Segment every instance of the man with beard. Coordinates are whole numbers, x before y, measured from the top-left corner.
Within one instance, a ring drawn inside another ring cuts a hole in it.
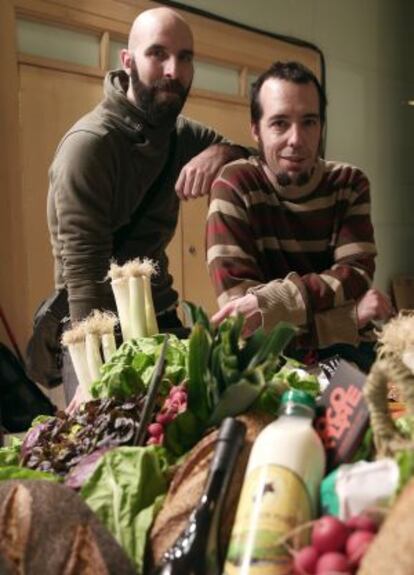
[[[214,131],[179,115],[188,95],[193,77],[193,39],[191,30],[183,18],[175,11],[163,7],[142,12],[132,25],[127,48],[121,51],[122,70],[109,71],[104,82],[104,98],[96,108],[77,122],[64,136],[59,145],[49,172],[50,182],[47,207],[48,221],[55,264],[55,294],[36,316],[34,335],[29,345],[29,366],[35,379],[46,384],[59,382],[59,373],[42,377],[42,366],[58,344],[45,326],[44,318],[64,317],[66,301],[71,321],[81,320],[94,309],[116,310],[109,282],[105,280],[112,258],[119,264],[136,257],[153,259],[158,269],[152,286],[155,309],[160,330],[181,326],[176,313],[177,293],[173,288],[165,250],[175,231],[179,207],[179,198],[187,199],[207,194],[218,170],[224,163],[248,155],[244,149],[230,144]],[[77,380],[71,376],[64,382],[67,401],[73,394]]]
[[[328,355],[333,352],[346,353],[367,368],[373,358],[369,342],[372,338],[371,320],[387,319],[392,312],[390,300],[377,289],[371,289],[375,266],[376,249],[370,215],[370,199],[369,182],[361,170],[350,165],[323,160],[319,155],[326,111],[326,95],[312,72],[297,62],[276,62],[253,84],[251,98],[251,130],[259,149],[259,157],[238,160],[224,167],[212,187],[207,228],[207,255],[210,274],[217,293],[220,310],[211,320],[218,324],[227,316],[242,312],[246,319],[246,333],[251,333],[261,326],[267,331],[283,319],[299,327],[297,346],[304,352],[319,350],[319,355]]]

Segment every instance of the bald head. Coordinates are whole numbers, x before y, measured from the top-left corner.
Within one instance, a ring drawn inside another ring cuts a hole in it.
[[[124,70],[130,78],[127,96],[130,102],[143,109],[150,115],[154,124],[175,119],[185,103],[193,79],[193,35],[188,25],[179,13],[165,7],[148,10],[140,14],[133,23],[129,37],[128,48],[121,51],[121,58]]]
[[[182,16],[177,12],[171,9],[163,7],[151,9],[142,12],[135,20],[131,28],[128,43],[128,49],[133,51],[142,40],[146,36],[161,32],[176,35],[186,41],[189,47],[193,50],[193,37],[191,29]]]

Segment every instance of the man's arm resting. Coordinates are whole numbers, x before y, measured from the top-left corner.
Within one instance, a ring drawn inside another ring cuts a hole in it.
[[[203,196],[209,193],[213,182],[222,166],[232,161],[249,156],[251,151],[241,146],[223,143],[219,143],[210,146],[189,161],[182,169],[176,183],[175,189],[178,196],[184,200]]]

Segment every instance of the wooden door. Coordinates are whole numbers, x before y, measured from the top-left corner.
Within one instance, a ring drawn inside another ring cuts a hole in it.
[[[26,285],[30,287],[23,303],[26,308],[26,322],[25,329],[29,332],[31,319],[34,311],[42,300],[53,290],[53,262],[46,218],[46,201],[48,186],[48,170],[58,142],[68,128],[80,117],[94,107],[101,98],[102,90],[102,82],[101,78],[27,65],[20,65],[19,70],[21,99],[20,103],[22,168],[22,187],[24,191],[21,214],[22,220],[20,228],[24,232],[25,266]]]
[[[207,198],[182,203],[181,210],[181,217],[183,282],[182,297],[202,307],[210,315],[218,309],[215,294],[207,271],[205,247],[205,229],[207,210]],[[246,103],[242,103],[229,100],[213,100],[200,96],[191,97],[185,109],[186,114],[212,127],[234,142],[252,147],[253,143],[250,134],[249,109]]]

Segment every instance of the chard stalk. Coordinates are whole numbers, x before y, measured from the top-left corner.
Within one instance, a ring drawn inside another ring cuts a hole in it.
[[[132,337],[145,337],[148,335],[147,330],[145,303],[145,297],[143,277],[136,275],[131,275],[129,278],[129,295],[130,307],[131,329]]]

